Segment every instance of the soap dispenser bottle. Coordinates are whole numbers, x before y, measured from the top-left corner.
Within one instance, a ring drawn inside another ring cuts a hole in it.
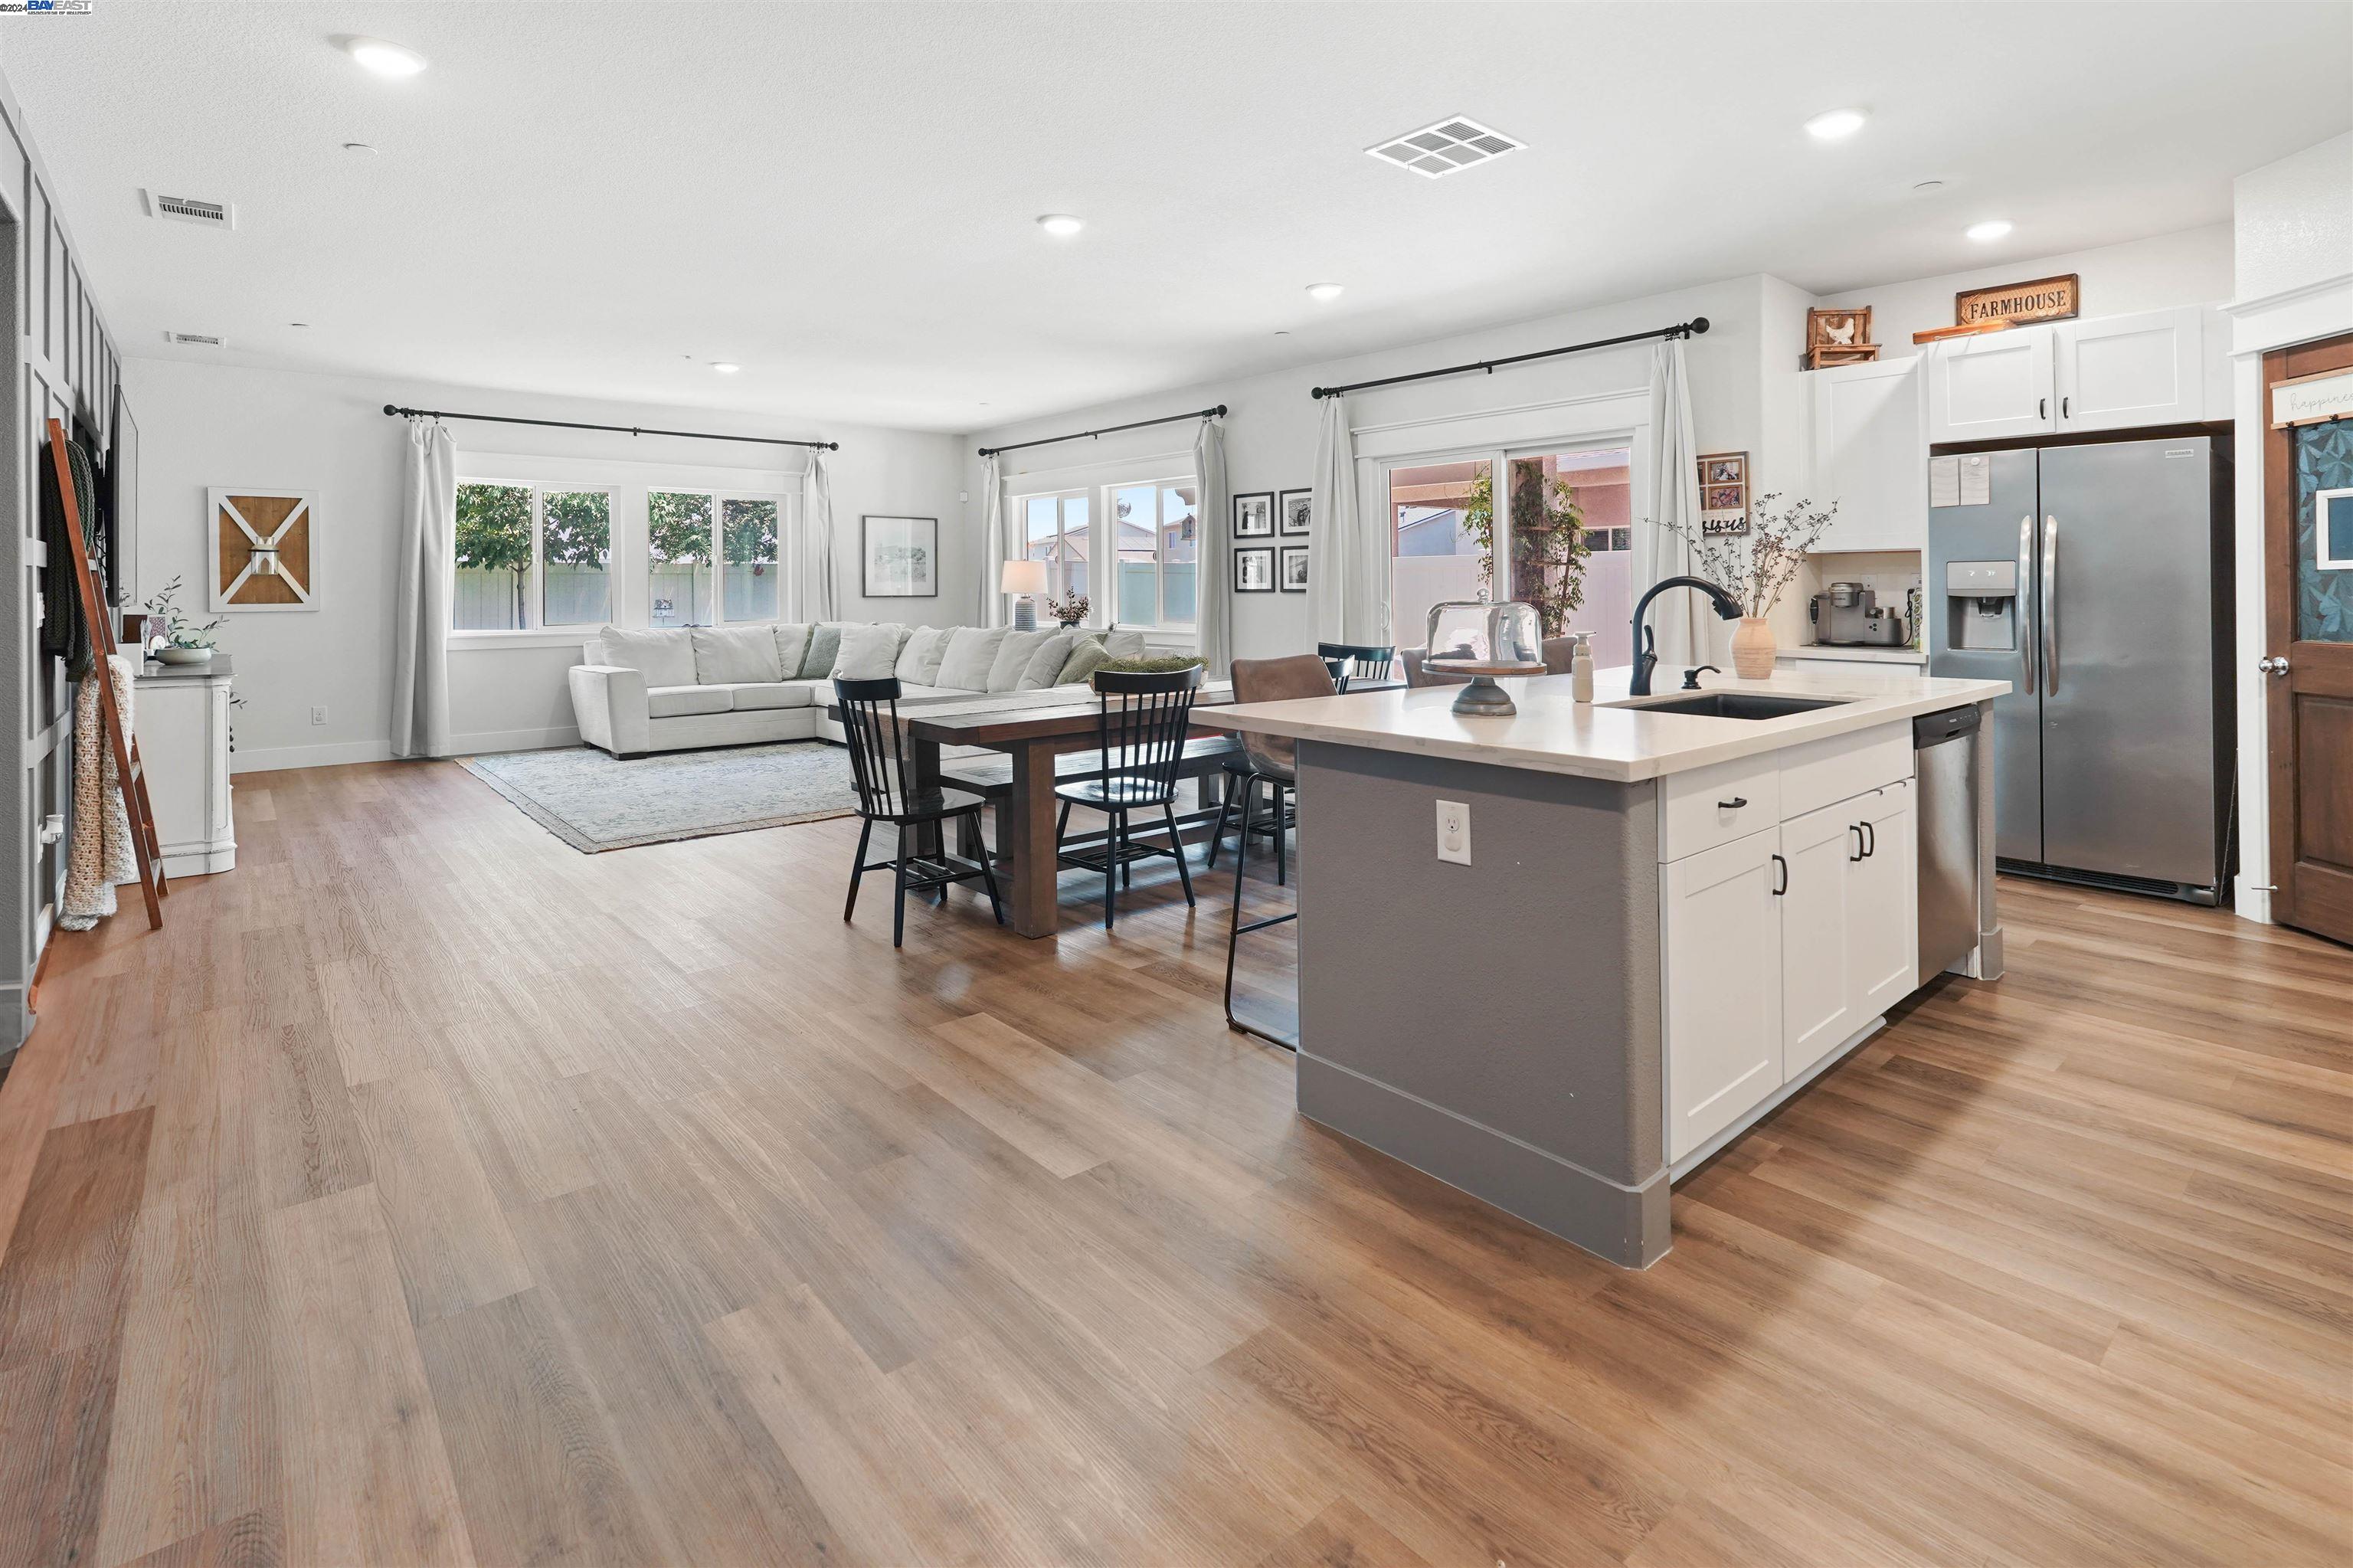
[[[1595,694],[1594,671],[1588,631],[1573,632],[1574,640],[1571,657],[1572,693],[1574,703],[1592,704]]]

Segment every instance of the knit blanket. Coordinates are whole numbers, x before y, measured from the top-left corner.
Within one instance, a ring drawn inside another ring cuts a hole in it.
[[[136,881],[139,872],[114,752],[104,733],[100,713],[100,689],[96,678],[87,678],[77,684],[73,769],[73,819],[65,893],[58,924],[68,930],[86,930],[117,911],[116,885]],[[107,661],[114,683],[117,705],[126,733],[132,733],[134,672],[131,661],[117,654]]]

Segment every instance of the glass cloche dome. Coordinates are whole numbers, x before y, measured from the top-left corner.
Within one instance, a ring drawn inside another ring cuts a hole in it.
[[[1535,607],[1516,600],[1495,604],[1452,600],[1433,606],[1429,614],[1423,664],[1426,669],[1443,673],[1470,674],[1472,678],[1453,705],[1456,713],[1508,715],[1517,711],[1509,695],[1494,683],[1495,675],[1543,675],[1541,623]]]

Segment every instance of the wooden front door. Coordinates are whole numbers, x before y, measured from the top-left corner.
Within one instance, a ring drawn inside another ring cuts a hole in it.
[[[2274,915],[2277,921],[2353,944],[2353,417],[2287,428],[2272,428],[2272,387],[2281,382],[2353,370],[2353,335],[2274,352],[2264,357],[2266,628],[2265,657]]]

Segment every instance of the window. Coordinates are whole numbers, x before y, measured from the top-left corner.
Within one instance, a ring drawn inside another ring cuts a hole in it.
[[[1630,450],[1622,447],[1514,455],[1508,461],[1512,597],[1536,605],[1547,638],[1589,630],[1597,666],[1631,663]]]
[[[1075,492],[1056,495],[1029,496],[1019,499],[1022,531],[1020,545],[1022,558],[1049,562],[1048,580],[1050,598],[1060,600],[1074,595],[1092,599],[1091,574],[1090,496],[1084,492]]]
[[[649,625],[659,628],[776,619],[779,609],[779,509],[776,499],[688,491],[655,490],[648,492],[648,559]]]
[[[774,620],[779,612],[778,505],[773,499],[728,496],[720,501],[724,577],[723,613],[727,621]]]
[[[610,619],[611,494],[607,491],[469,481],[458,485],[452,628],[458,630],[500,630],[601,623]]]
[[[1176,628],[1191,626],[1195,622],[1198,561],[1197,490],[1190,482],[1161,482],[1113,486],[1112,508],[1118,588],[1115,619],[1120,624]]]
[[[1392,568],[1390,623],[1393,640],[1402,646],[1422,645],[1431,608],[1444,602],[1489,599],[1492,571],[1489,517],[1493,462],[1484,459],[1391,469],[1388,473]]]

